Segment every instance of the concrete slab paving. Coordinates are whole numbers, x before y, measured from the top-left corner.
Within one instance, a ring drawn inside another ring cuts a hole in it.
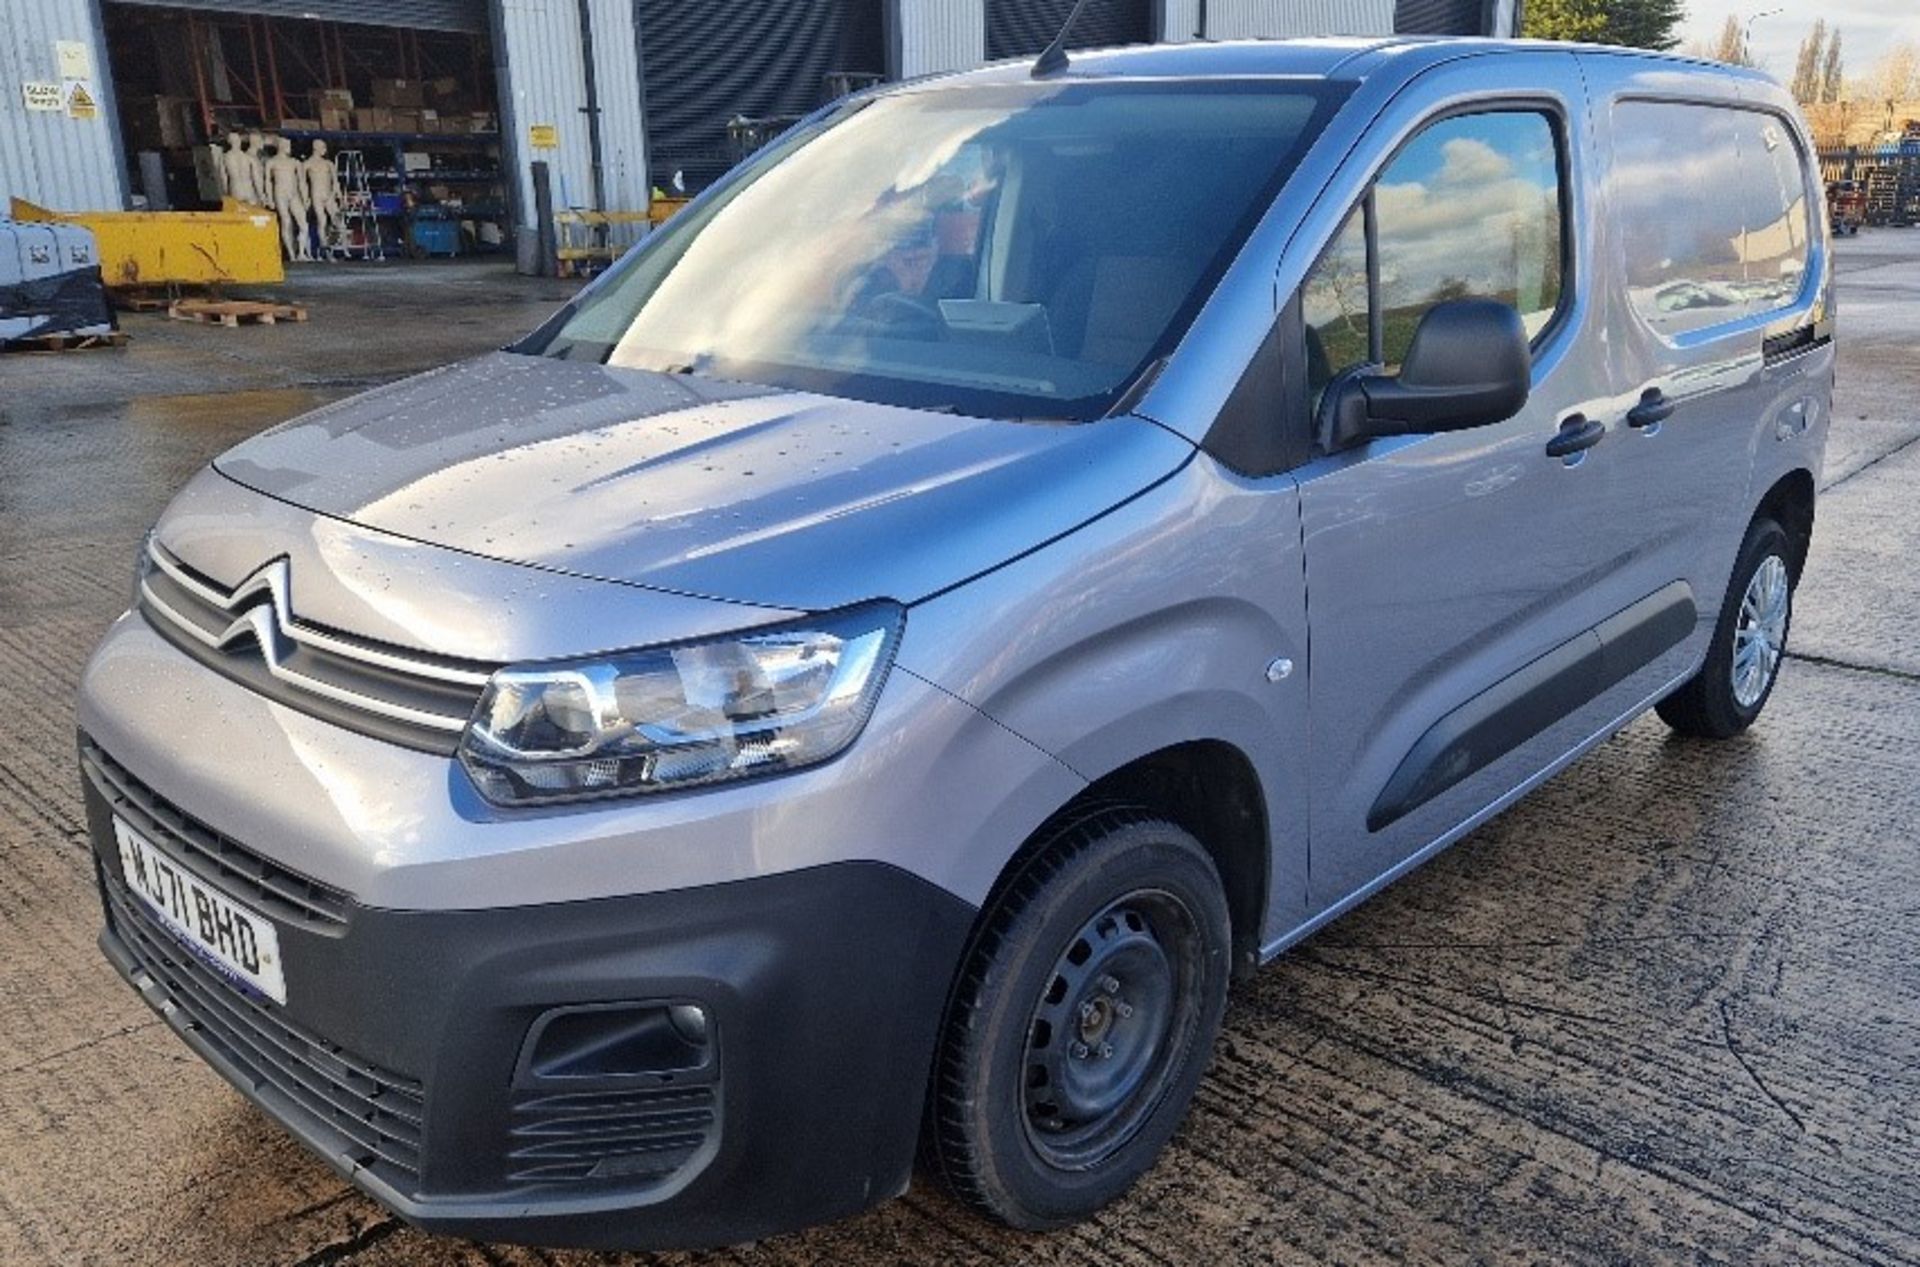
[[[486,280],[423,269],[418,316],[484,317],[357,360],[348,345],[210,346],[194,326],[135,341],[137,372],[61,371],[49,386],[0,357],[0,1262],[408,1267],[430,1264],[1080,1264],[1084,1263],[1920,1263],[1920,770],[1920,662],[1898,636],[1920,620],[1920,517],[1911,514],[1920,443],[1920,233],[1870,233],[1841,246],[1841,390],[1816,543],[1794,633],[1795,655],[1759,728],[1725,746],[1679,741],[1651,718],[1636,722],[1512,810],[1236,990],[1218,1057],[1173,1150],[1133,1194],[1089,1224],[1048,1238],[1011,1234],[974,1220],[928,1184],[862,1218],[719,1254],[592,1256],[464,1244],[411,1231],[344,1185],[188,1053],[119,982],[92,945],[99,918],[73,771],[71,691],[85,653],[124,604],[134,544],[175,486],[226,443],[361,382],[490,347],[538,316],[552,282],[496,302]],[[344,272],[309,283],[340,329],[371,316]]]

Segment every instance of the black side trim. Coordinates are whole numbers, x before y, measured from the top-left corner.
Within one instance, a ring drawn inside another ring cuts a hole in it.
[[[1675,581],[1549,652],[1440,718],[1414,745],[1389,780],[1368,815],[1368,830],[1375,833],[1482,769],[1594,699],[1681,642],[1697,627],[1698,611],[1688,584]]]
[[[1763,339],[1763,364],[1774,365],[1831,343],[1831,332],[1818,330],[1814,324],[1808,324],[1782,334],[1770,336]]]

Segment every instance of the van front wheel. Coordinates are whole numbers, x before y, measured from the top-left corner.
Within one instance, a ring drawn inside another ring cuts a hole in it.
[[[1083,1219],[1121,1195],[1153,1163],[1178,1126],[1208,1061],[1224,1009],[1230,959],[1229,917],[1218,874],[1205,849],[1185,830],[1138,810],[1105,811],[1070,826],[1031,857],[992,900],[946,1016],[931,1105],[931,1145],[939,1170],[958,1196],[974,1208],[1020,1229],[1043,1230]]]

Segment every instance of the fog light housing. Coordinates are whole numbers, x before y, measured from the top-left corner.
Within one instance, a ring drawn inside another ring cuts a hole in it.
[[[634,1078],[668,1079],[705,1070],[713,1060],[712,1028],[705,1008],[690,1002],[651,1001],[631,1003],[596,1004],[556,1008],[541,1015],[531,1028],[520,1060],[519,1083]]]

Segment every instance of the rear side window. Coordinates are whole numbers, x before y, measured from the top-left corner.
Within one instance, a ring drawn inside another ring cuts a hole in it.
[[[1415,135],[1378,174],[1372,188],[1310,272],[1302,293],[1309,383],[1316,406],[1320,390],[1335,373],[1371,361],[1394,370],[1403,359],[1422,316],[1439,302],[1469,297],[1498,299],[1518,308],[1530,334],[1538,335],[1559,308],[1562,289],[1563,184],[1555,124],[1547,115],[1531,110],[1503,110],[1444,118]],[[1369,258],[1366,225],[1371,216],[1375,249]]]
[[[1800,150],[1789,130],[1773,116],[1756,111],[1697,104],[1628,101],[1614,106],[1614,187],[1620,257],[1632,306],[1659,334],[1672,336],[1785,307],[1798,295],[1808,256],[1808,204]]]

